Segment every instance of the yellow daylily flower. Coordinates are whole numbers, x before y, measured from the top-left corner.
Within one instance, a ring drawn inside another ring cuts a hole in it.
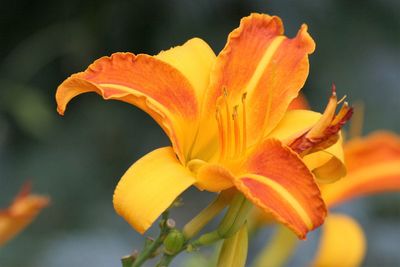
[[[37,195],[30,194],[30,184],[25,184],[20,192],[8,208],[0,210],[0,247],[2,246],[25,228],[32,222],[42,209],[48,205],[50,201],[48,197]]]
[[[295,99],[306,80],[309,69],[308,55],[314,51],[315,43],[308,33],[306,25],[302,25],[296,36],[290,39],[283,35],[284,30],[280,18],[263,14],[252,14],[241,20],[240,26],[229,34],[226,45],[217,57],[204,40],[194,38],[181,45],[153,56],[144,54],[120,53],[98,59],[84,71],[73,75],[64,81],[57,89],[56,98],[59,113],[63,115],[69,101],[77,95],[88,92],[96,92],[104,98],[123,101],[139,107],[150,115],[162,128],[171,140],[172,146],[154,150],[134,163],[122,177],[115,191],[113,201],[116,211],[138,231],[143,234],[160,215],[189,186],[194,185],[200,189],[215,192],[235,188],[256,205],[292,229],[300,238],[304,238],[307,232],[319,226],[326,215],[326,209],[314,178],[325,179],[322,171],[334,165],[339,167],[343,162],[339,131],[341,127],[351,114],[351,109],[346,106],[335,116],[335,110],[338,102],[334,91],[324,115],[306,110],[294,110],[287,112],[289,104]],[[331,168],[331,176],[339,177],[345,173],[336,173]],[[322,156],[308,159],[304,158],[316,154]]]

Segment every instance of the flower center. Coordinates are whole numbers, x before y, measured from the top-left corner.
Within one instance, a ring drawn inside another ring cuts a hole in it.
[[[247,93],[242,94],[241,103],[233,106],[233,108],[229,101],[227,89],[223,87],[223,94],[218,98],[216,106],[216,119],[218,127],[219,149],[219,158],[221,161],[226,159],[235,158],[241,155],[245,152],[247,144],[246,121],[246,97]]]

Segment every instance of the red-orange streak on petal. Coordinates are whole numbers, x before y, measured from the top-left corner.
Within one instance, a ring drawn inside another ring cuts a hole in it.
[[[301,206],[306,213],[313,225],[308,230],[313,229],[321,225],[326,215],[326,208],[321,196],[319,188],[315,182],[312,174],[299,157],[299,156],[288,148],[283,146],[279,140],[267,139],[262,143],[250,154],[243,167],[245,172],[263,176],[275,182],[287,190],[287,191]],[[292,221],[279,211],[275,211],[277,214],[277,219],[285,223],[295,231],[301,238],[306,234],[302,229],[295,228],[300,224]],[[281,199],[284,208],[286,202]],[[267,202],[263,204],[268,207],[269,203]]]
[[[264,135],[271,131],[282,118],[292,100],[296,97],[303,86],[308,75],[309,69],[308,54],[313,53],[315,44],[307,31],[307,27],[303,25],[294,39],[285,39],[278,47],[271,59],[253,92],[249,92],[249,105],[253,107],[249,111],[249,122],[248,126],[253,134],[250,138],[258,138],[256,129],[263,129]]]
[[[241,179],[243,183],[250,191],[253,197],[261,202],[259,205],[263,205],[267,206],[270,212],[267,214],[272,214],[276,217],[283,218],[282,223],[289,224],[291,229],[296,229],[296,233],[302,238],[305,238],[306,233],[310,230],[308,228],[306,225],[297,214],[296,210],[284,199],[276,191],[265,185],[257,181],[250,178]],[[265,211],[265,207],[263,210]]]

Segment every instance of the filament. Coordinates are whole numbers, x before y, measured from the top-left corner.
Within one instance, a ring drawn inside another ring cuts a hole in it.
[[[216,118],[218,126],[219,137],[220,149],[220,159],[223,159],[225,155],[226,146],[225,141],[227,140],[225,140],[223,123],[221,113],[219,108],[217,106],[216,114]]]
[[[242,154],[246,149],[247,145],[247,140],[246,115],[246,107],[245,102],[246,104],[246,99],[247,93],[244,93],[242,96],[242,133],[242,143],[241,150]]]
[[[230,113],[230,109],[228,101],[228,93],[225,87],[223,89],[223,96],[225,109],[226,117],[226,139],[227,147],[226,145],[227,154],[231,153],[230,152],[230,148],[232,144],[231,137],[231,128]]]
[[[238,105],[236,105],[235,107],[234,105],[232,116],[234,127],[234,156],[235,156],[239,155],[241,147],[240,146],[240,129],[238,117]]]

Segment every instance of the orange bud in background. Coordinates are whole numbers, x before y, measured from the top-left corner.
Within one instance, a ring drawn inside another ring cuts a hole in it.
[[[50,200],[49,197],[31,194],[31,187],[30,183],[25,183],[22,188],[20,192],[13,201],[8,208],[0,210],[0,247],[14,237],[32,222],[43,208],[49,205]]]

